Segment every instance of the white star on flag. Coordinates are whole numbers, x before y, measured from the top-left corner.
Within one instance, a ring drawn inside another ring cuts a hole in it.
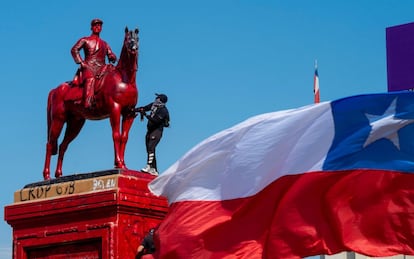
[[[365,114],[370,122],[371,129],[370,133],[363,146],[364,148],[370,144],[380,139],[384,138],[388,139],[395,145],[398,150],[400,150],[398,131],[402,128],[414,122],[414,119],[400,119],[395,117],[396,111],[396,106],[397,98],[395,98],[387,109],[383,115],[379,115]]]

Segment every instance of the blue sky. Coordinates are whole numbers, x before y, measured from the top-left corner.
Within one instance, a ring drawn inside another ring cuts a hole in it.
[[[119,57],[125,26],[140,29],[140,52],[137,78],[139,93],[139,106],[153,101],[155,92],[168,94],[168,106],[171,116],[171,127],[166,130],[157,151],[159,171],[165,170],[197,143],[215,133],[257,114],[303,106],[313,103],[313,79],[315,58],[318,62],[322,102],[352,95],[387,91],[385,28],[414,21],[414,2],[409,0],[315,1],[218,0],[200,1],[139,1],[135,0],[125,1],[55,1],[5,1],[0,10],[1,88],[3,92],[0,107],[2,122],[0,133],[2,146],[0,152],[3,171],[3,186],[0,190],[0,205],[3,207],[13,202],[13,193],[27,184],[42,180],[46,138],[46,101],[48,92],[62,82],[72,79],[77,67],[70,54],[70,49],[79,38],[90,34],[90,19],[97,17],[104,21],[101,37],[109,43]],[[63,164],[64,175],[109,169],[113,168],[113,151],[109,120],[87,122],[80,134],[70,145]],[[146,163],[144,139],[146,124],[136,120],[131,130],[126,152],[126,164],[131,169],[140,170]],[[4,220],[0,225],[0,258],[9,258],[11,253],[12,229]],[[57,161],[54,157],[51,168],[53,172]]]

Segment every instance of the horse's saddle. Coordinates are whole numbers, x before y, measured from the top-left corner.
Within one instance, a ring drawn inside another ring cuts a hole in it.
[[[83,80],[82,73],[81,69],[78,69],[72,81],[68,81],[67,84],[69,84],[70,88],[66,95],[65,96],[65,101],[71,101],[82,100],[83,94]],[[102,83],[104,76],[114,69],[114,66],[111,64],[106,64],[99,73],[95,76],[94,87],[94,94],[96,95],[101,90],[103,85]]]

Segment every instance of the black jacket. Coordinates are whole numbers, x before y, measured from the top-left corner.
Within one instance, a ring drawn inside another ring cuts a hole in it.
[[[138,112],[144,112],[148,120],[147,127],[148,131],[152,131],[156,129],[164,130],[162,129],[165,127],[169,127],[170,118],[168,109],[165,105],[159,106],[154,105],[154,103],[149,104],[145,106],[139,107],[135,110]],[[146,114],[147,111],[152,111],[148,114]]]

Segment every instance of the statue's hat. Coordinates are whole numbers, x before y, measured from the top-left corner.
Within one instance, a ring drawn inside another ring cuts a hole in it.
[[[97,18],[96,18],[92,20],[91,23],[92,27],[94,24],[103,24],[103,21]]]

